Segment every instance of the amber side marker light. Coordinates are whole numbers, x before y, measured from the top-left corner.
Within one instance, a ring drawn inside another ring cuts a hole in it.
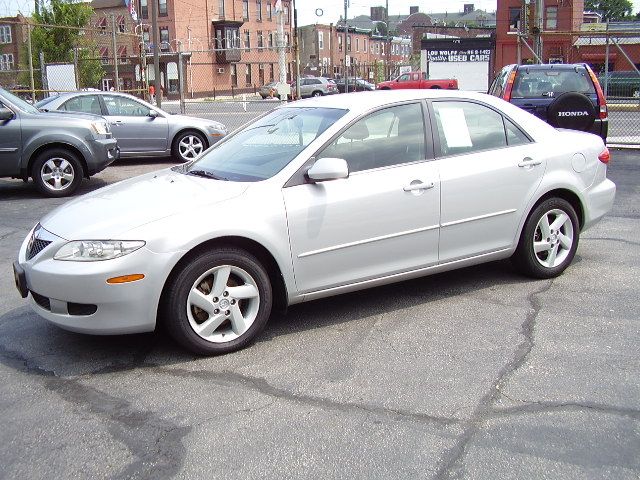
[[[608,148],[605,147],[605,148],[602,153],[598,156],[598,158],[602,163],[607,164],[609,163],[611,157]]]
[[[142,279],[146,276],[143,274],[131,274],[129,275],[125,275],[111,278],[107,279],[107,284],[120,284],[134,282]]]

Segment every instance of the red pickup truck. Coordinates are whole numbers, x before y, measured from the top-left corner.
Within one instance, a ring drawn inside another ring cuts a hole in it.
[[[455,79],[445,79],[431,80],[427,79],[426,72],[417,71],[415,72],[405,73],[393,80],[378,83],[376,88],[380,90],[399,89],[458,89],[458,81]]]

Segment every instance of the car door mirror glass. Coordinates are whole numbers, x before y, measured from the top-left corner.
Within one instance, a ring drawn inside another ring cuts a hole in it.
[[[339,158],[319,158],[307,172],[307,177],[314,182],[319,182],[347,178],[349,174],[348,166],[346,160]]]
[[[12,110],[8,109],[9,108],[0,107],[0,121],[6,121],[10,120],[14,118],[14,114]]]

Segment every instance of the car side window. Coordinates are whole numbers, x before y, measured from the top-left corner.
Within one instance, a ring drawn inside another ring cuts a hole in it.
[[[346,159],[350,172],[354,172],[417,161],[425,159],[425,129],[422,108],[419,102],[391,107],[372,113],[354,123],[319,154],[318,158],[332,157]]]
[[[75,97],[68,100],[61,105],[59,109],[67,111],[88,113],[102,115],[101,107],[97,95],[83,95],[81,96]]]
[[[507,139],[502,115],[486,106],[469,102],[449,101],[433,102],[438,137],[440,141],[440,148],[442,156],[470,153],[478,151],[501,148],[507,146]]]
[[[513,146],[531,143],[530,139],[523,133],[521,129],[514,124],[509,120],[505,118],[504,121],[506,129],[507,141],[509,146]]]
[[[150,112],[150,109],[144,105],[134,100],[127,98],[117,96],[105,95],[103,97],[107,110],[107,115],[114,116],[148,116]]]
[[[403,81],[408,81],[410,78],[410,74],[402,74],[398,79],[398,81],[402,82]]]

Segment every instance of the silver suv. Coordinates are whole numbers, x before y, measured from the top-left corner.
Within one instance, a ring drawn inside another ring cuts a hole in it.
[[[338,90],[335,83],[323,77],[300,78],[300,93],[302,98],[335,94],[337,94]]]
[[[113,138],[106,120],[100,116],[74,113],[45,113],[0,87],[0,177],[22,178],[26,182],[30,176],[41,193],[51,197],[64,197],[74,193],[82,180],[101,171],[118,158],[117,141]]]

